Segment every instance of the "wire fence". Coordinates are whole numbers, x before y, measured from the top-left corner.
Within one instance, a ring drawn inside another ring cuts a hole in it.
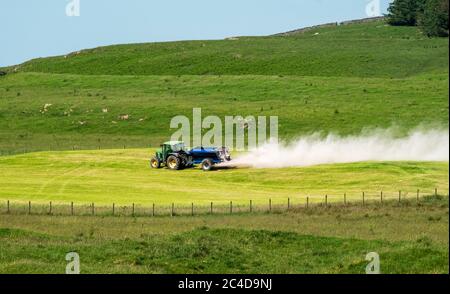
[[[135,144],[129,145],[124,144],[120,144],[98,145],[94,144],[90,145],[58,145],[46,147],[20,147],[9,149],[0,149],[0,157],[5,156],[21,155],[24,154],[37,152],[56,151],[79,151],[102,150],[116,150],[123,149],[148,148],[152,148],[148,146],[156,146],[158,145],[148,143],[144,143],[140,144],[139,143]]]
[[[414,192],[363,192],[359,195],[345,193],[341,195],[308,196],[283,199],[267,199],[267,201],[256,201],[250,200],[246,203],[242,201],[236,202],[231,201],[227,202],[222,201],[197,204],[193,202],[189,204],[166,204],[150,203],[145,205],[134,203],[127,205],[120,205],[113,203],[109,205],[97,205],[93,203],[84,204],[68,203],[10,201],[9,199],[0,203],[0,214],[27,215],[94,216],[121,216],[148,217],[171,216],[228,215],[248,213],[278,213],[308,209],[316,207],[331,207],[362,206],[375,204],[379,205],[397,203],[397,204],[416,202],[420,203],[426,197],[432,196],[437,197],[445,195],[436,189],[432,191],[424,191],[418,190]],[[448,197],[448,191],[445,196]]]

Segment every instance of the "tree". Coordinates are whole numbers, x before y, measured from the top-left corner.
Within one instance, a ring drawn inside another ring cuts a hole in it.
[[[418,24],[419,15],[423,14],[424,8],[426,4],[427,0],[394,0],[390,5],[388,9],[389,14],[388,15],[388,20],[389,24],[393,25],[397,25],[414,26]]]
[[[423,13],[419,19],[419,24],[425,34],[430,37],[434,36],[438,36],[443,37],[449,35],[449,0],[427,0]]]

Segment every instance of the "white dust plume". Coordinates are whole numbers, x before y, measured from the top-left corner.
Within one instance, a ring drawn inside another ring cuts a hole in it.
[[[283,144],[268,143],[239,157],[231,162],[231,166],[247,166],[257,168],[275,168],[308,166],[321,164],[344,163],[367,161],[449,161],[449,129],[417,129],[410,132],[404,137],[396,137],[394,129],[368,131],[352,136],[340,136],[332,134],[325,136],[318,133],[300,138],[291,143]]]

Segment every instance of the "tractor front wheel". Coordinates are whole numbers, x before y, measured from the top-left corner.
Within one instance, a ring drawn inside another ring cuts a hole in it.
[[[155,157],[152,157],[150,161],[150,165],[152,169],[153,168],[157,169],[161,167],[161,160],[160,162],[159,158]]]
[[[179,170],[181,167],[181,159],[176,156],[172,155],[167,158],[166,166],[170,169],[173,170]]]
[[[204,159],[201,164],[201,167],[203,171],[210,171],[212,169],[213,165],[213,163],[211,159]]]

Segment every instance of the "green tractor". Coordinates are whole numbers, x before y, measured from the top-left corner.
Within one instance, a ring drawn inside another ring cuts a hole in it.
[[[162,144],[160,150],[156,152],[155,156],[152,157],[150,161],[150,166],[153,168],[161,168],[163,165],[172,170],[179,170],[185,168],[193,167],[192,158],[185,150],[185,146],[184,142],[178,141],[170,141]]]

